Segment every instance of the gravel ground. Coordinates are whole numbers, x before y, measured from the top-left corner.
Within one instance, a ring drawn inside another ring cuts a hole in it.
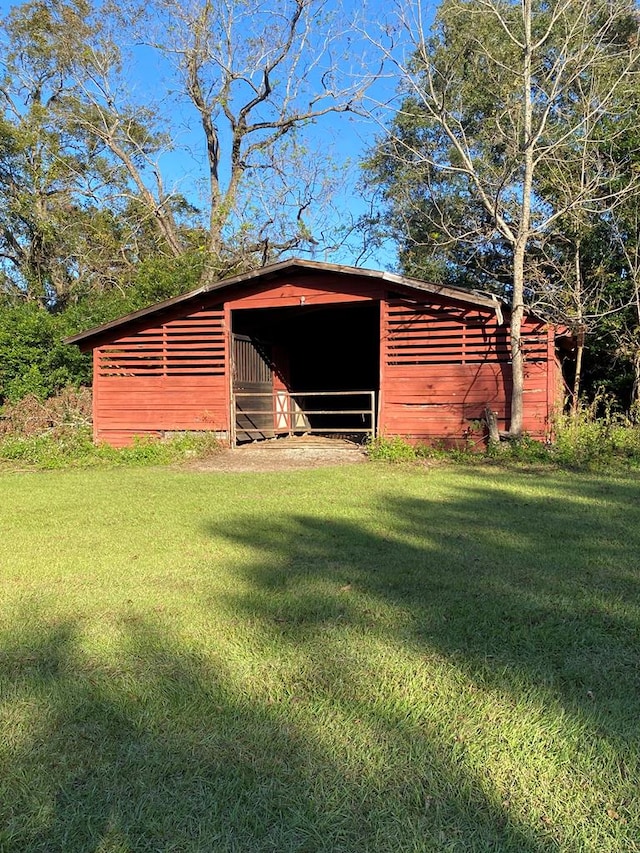
[[[189,463],[182,467],[191,470],[229,472],[260,472],[305,469],[329,466],[338,466],[364,463],[368,457],[361,446],[345,440],[303,436],[299,437],[274,439],[247,444],[231,449],[224,449],[212,456]]]

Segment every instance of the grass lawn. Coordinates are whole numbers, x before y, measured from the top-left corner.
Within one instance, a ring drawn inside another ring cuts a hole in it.
[[[204,474],[165,469],[127,469],[0,474],[0,852],[5,853],[90,853],[230,851],[377,851],[540,851],[639,851],[640,840],[640,477],[518,472],[485,467],[409,469],[375,464],[274,474]]]

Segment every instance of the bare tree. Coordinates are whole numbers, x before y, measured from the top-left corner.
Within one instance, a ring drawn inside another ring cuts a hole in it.
[[[513,384],[510,433],[514,438],[522,433],[524,368],[521,334],[530,250],[545,242],[556,223],[569,213],[598,205],[611,187],[611,174],[583,171],[580,181],[570,184],[580,163],[595,163],[590,151],[600,146],[602,121],[615,121],[615,112],[623,109],[623,94],[637,73],[639,51],[634,3],[599,0],[552,0],[546,4],[530,0],[445,0],[429,33],[420,2],[399,4],[397,27],[375,41],[400,78],[403,94],[386,142],[391,157],[410,174],[418,167],[463,183],[471,204],[483,211],[483,225],[507,245],[510,253],[511,348]],[[474,222],[446,220],[446,234],[458,240],[470,239],[465,233]],[[572,191],[563,196],[545,186],[545,181],[558,181],[560,175]],[[410,45],[405,58],[398,53],[397,33]],[[624,192],[637,191],[635,181]]]
[[[176,188],[168,189],[161,162],[166,149],[179,147],[175,123],[168,133],[158,132],[169,108],[185,113],[185,103],[198,122],[206,179],[203,247],[209,256],[208,274],[217,275],[243,257],[253,264],[298,247],[313,246],[317,241],[309,224],[309,211],[322,202],[331,184],[328,146],[313,152],[312,126],[325,117],[354,110],[371,75],[367,73],[352,77],[345,33],[326,0],[249,0],[239,3],[228,0],[155,0],[141,8],[112,8],[112,17],[160,55],[168,74],[173,75],[173,105],[133,104],[123,85],[121,51],[114,37],[86,57],[80,95],[86,107],[82,118],[87,132],[99,139],[130,178],[133,192],[144,202],[171,253],[178,256],[186,248],[174,215]]]
[[[618,353],[631,363],[633,372],[633,383],[631,397],[631,406],[637,417],[640,403],[640,211],[636,204],[616,209],[612,218],[613,231],[626,268],[628,289],[627,293],[628,301],[627,306],[630,317],[629,322],[622,324],[618,333]]]

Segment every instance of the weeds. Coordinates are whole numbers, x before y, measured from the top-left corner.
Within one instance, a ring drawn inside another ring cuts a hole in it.
[[[132,447],[114,448],[106,444],[95,444],[92,439],[91,418],[91,392],[87,389],[67,389],[43,402],[32,394],[17,403],[3,406],[0,422],[0,463],[16,463],[42,469],[69,467],[93,467],[107,465],[160,465],[174,462],[189,456],[199,456],[211,453],[220,447],[213,433],[186,433],[164,440],[148,437],[135,438]]]
[[[563,415],[557,418],[554,427],[554,441],[540,442],[527,435],[495,445],[469,440],[463,447],[447,448],[441,443],[432,445],[410,444],[398,436],[379,436],[368,445],[368,453],[371,460],[395,463],[417,462],[427,459],[437,459],[468,464],[486,461],[507,463],[545,465],[579,470],[640,469],[640,421],[637,416],[616,411],[610,399],[601,397],[592,404],[581,407],[576,415]]]
[[[575,415],[563,415],[557,421],[555,433],[555,441],[552,449],[554,457],[559,463],[567,466],[597,469],[613,465],[625,465],[629,467],[640,467],[640,423],[634,411],[628,414],[616,410],[613,398],[600,393],[592,403],[582,403]]]
[[[108,465],[164,465],[191,456],[201,456],[216,451],[220,446],[215,437],[209,433],[183,435],[166,440],[150,438],[136,438],[131,447],[113,448],[108,444],[93,444],[90,429],[85,427],[77,430],[69,430],[66,434],[23,436],[10,435],[0,439],[0,462],[19,463],[41,469],[49,469],[67,467],[94,467]]]
[[[417,447],[408,443],[399,436],[380,436],[371,440],[367,445],[367,454],[371,460],[395,463],[411,462],[416,461],[419,457],[420,449]]]
[[[560,415],[553,425],[553,441],[540,442],[525,434],[521,438],[487,446],[477,423],[462,446],[451,448],[441,442],[433,444],[410,443],[400,436],[379,436],[368,443],[367,449],[370,460],[392,463],[417,463],[432,460],[478,464],[486,461],[504,463],[545,465],[578,470],[640,469],[640,418],[637,411],[626,414],[616,410],[613,399],[601,393],[591,404],[584,403],[575,415]],[[42,468],[76,467],[125,464],[138,465],[158,465],[171,463],[187,456],[204,455],[220,447],[216,439],[211,433],[190,433],[165,440],[138,438],[131,447],[119,449],[93,443],[91,433],[91,395],[87,389],[66,389],[60,394],[43,402],[32,396],[0,410],[0,461]]]

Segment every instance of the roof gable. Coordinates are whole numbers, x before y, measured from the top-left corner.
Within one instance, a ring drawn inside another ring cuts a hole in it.
[[[189,303],[218,292],[222,299],[224,290],[231,290],[243,285],[255,292],[262,286],[267,290],[277,286],[279,280],[310,272],[325,274],[344,281],[346,285],[355,282],[355,278],[369,278],[378,281],[380,285],[395,285],[405,290],[432,294],[461,303],[489,308],[500,314],[503,303],[494,295],[434,284],[388,272],[300,259],[291,259],[204,285],[190,292],[130,313],[112,321],[68,337],[65,342],[71,344],[81,344],[85,350],[92,347],[92,339],[103,338],[127,325],[169,310],[184,304],[185,310],[189,310]],[[334,291],[338,289],[335,285],[327,283],[327,291]]]

